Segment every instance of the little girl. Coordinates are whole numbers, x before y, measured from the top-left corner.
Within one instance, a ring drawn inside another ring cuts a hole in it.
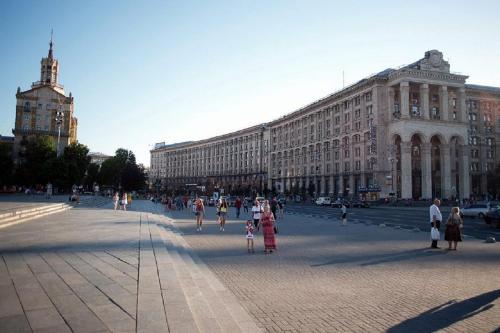
[[[247,220],[246,223],[246,233],[247,245],[248,253],[254,253],[254,241],[253,243],[254,236],[253,231],[254,233],[254,226],[252,222],[252,220]]]

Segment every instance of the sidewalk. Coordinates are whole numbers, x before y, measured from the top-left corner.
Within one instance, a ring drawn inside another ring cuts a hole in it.
[[[0,234],[0,332],[260,332],[253,320],[241,306],[231,292],[218,280],[184,241],[168,218],[150,213],[114,211],[110,209],[81,208],[38,219],[37,223],[27,223],[5,228]],[[151,202],[134,201],[132,209],[151,210]]]

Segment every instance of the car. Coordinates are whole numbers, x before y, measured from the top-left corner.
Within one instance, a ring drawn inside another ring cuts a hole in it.
[[[209,199],[208,202],[208,206],[214,206],[216,201],[217,201],[217,199],[213,197]]]
[[[256,200],[262,205],[266,199],[263,197],[256,197],[255,200]]]
[[[362,200],[356,199],[351,202],[351,206],[354,207],[365,208],[369,208],[369,204],[368,203],[366,200]]]
[[[303,202],[302,201],[302,197],[299,195],[295,195],[294,200],[294,202],[299,203]]]
[[[491,209],[495,209],[500,208],[499,206],[497,206],[491,207],[491,205],[487,203],[483,204],[473,204],[461,210],[463,215],[464,216],[475,217],[484,218],[484,217]]]
[[[331,205],[332,207],[341,208],[343,203],[348,209],[351,206],[349,201],[348,200],[339,198],[335,201],[331,203]]]
[[[486,223],[496,227],[499,228],[500,228],[500,209],[493,209],[486,213],[483,217]]]
[[[315,202],[316,205],[321,206],[327,205],[331,205],[331,198],[329,197],[319,197]]]

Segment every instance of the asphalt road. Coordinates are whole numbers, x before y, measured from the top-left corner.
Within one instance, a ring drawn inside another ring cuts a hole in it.
[[[348,220],[356,222],[371,224],[384,224],[388,226],[399,226],[402,228],[413,228],[417,227],[423,230],[428,230],[430,225],[428,208],[424,207],[371,207],[369,208],[352,208],[348,209]],[[286,205],[286,213],[311,216],[316,218],[338,220],[341,213],[339,208],[334,208],[326,206],[318,206],[310,204],[292,204]],[[492,236],[500,241],[500,230],[487,225],[482,219],[465,217],[463,233],[464,235],[482,239]],[[441,211],[444,219],[450,214],[450,207],[442,207]],[[440,230],[444,233],[443,225]]]

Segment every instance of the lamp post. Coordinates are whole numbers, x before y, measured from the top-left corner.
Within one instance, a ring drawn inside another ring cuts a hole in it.
[[[64,113],[60,110],[58,112],[57,110],[56,116],[55,118],[58,129],[57,149],[57,155],[59,158],[60,154],[60,140],[61,130],[61,126],[63,122],[64,117]]]

